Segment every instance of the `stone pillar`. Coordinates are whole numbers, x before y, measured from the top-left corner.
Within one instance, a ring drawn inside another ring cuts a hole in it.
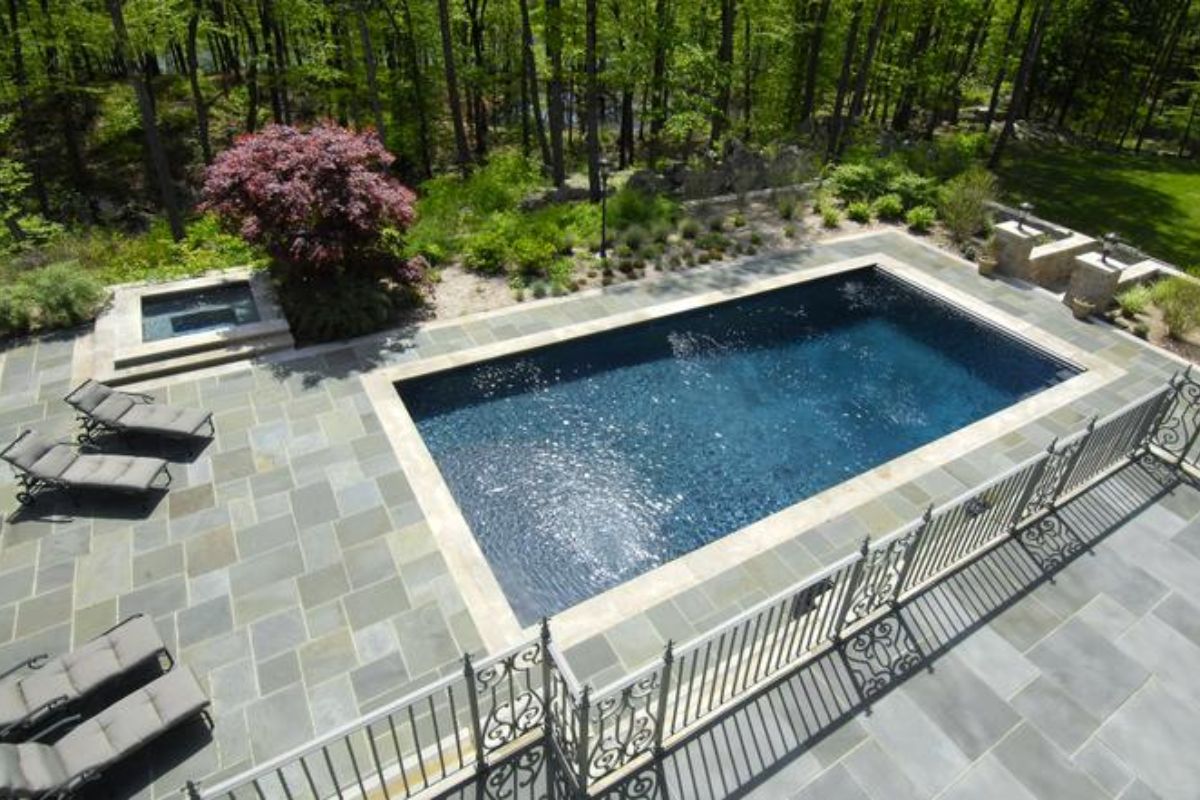
[[[1106,260],[1100,252],[1091,252],[1077,256],[1074,261],[1074,267],[1064,301],[1069,307],[1075,298],[1092,304],[1096,312],[1103,312],[1113,301],[1122,272],[1127,266],[1111,257]]]
[[[1023,226],[1013,219],[996,225],[994,232],[997,245],[997,270],[1003,274],[1023,279],[1030,279],[1029,269],[1030,255],[1040,231],[1027,224]]]

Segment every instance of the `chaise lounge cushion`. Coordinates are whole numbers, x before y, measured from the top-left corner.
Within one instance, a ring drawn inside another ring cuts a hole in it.
[[[62,785],[68,778],[65,768],[53,747],[39,744],[26,744],[20,745],[0,744],[0,797],[25,798],[37,797]]]
[[[93,414],[98,407],[106,400],[116,395],[116,391],[105,385],[89,379],[74,390],[65,397],[66,402],[86,414]]]
[[[208,700],[189,667],[180,666],[82,723],[53,745],[69,775],[77,775],[89,770],[101,768],[135,750],[174,726],[194,717],[206,708]]]
[[[159,404],[134,404],[119,420],[119,427],[135,430],[141,430],[183,435],[192,435],[207,424],[210,418],[210,413],[197,409],[181,408]]]
[[[110,488],[133,490],[144,490],[149,488],[165,465],[165,461],[159,458],[119,455],[79,455],[58,478],[71,485],[81,487]]]
[[[67,469],[77,456],[75,450],[68,445],[56,442],[39,435],[33,431],[27,429],[4,453],[5,460],[37,477],[45,479],[56,479]]]
[[[90,412],[90,416],[108,425],[123,425],[122,417],[139,403],[132,397],[114,392],[100,403]]]
[[[89,641],[74,651],[47,662],[39,669],[16,674],[0,682],[0,727],[19,721],[52,700],[63,696],[69,701],[85,696],[99,687],[158,657],[166,648],[150,618],[139,616],[131,619],[109,632]]]

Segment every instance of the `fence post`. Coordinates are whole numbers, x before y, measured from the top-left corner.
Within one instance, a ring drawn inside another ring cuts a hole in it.
[[[584,685],[577,711],[577,718],[579,727],[577,736],[578,748],[576,768],[577,772],[577,784],[581,797],[586,797],[588,792],[589,774],[588,768],[590,744],[589,740],[590,730],[590,685]]]
[[[666,717],[674,657],[673,652],[673,643],[670,639],[666,646],[662,661],[662,669],[660,681],[660,689],[656,713],[655,752],[656,757],[662,753],[662,745],[665,734]]]
[[[1098,417],[1093,416],[1086,427],[1084,435],[1078,442],[1076,447],[1064,469],[1049,503],[1049,507],[1055,507],[1059,497],[1069,481],[1075,468],[1085,449],[1087,443],[1094,432]]]
[[[548,617],[543,617],[541,622],[540,639],[541,644],[542,666],[543,696],[542,700],[543,710],[543,726],[545,736],[549,737],[552,733],[552,724],[553,718],[551,709],[553,694],[552,656],[550,651],[551,637]]]
[[[841,642],[842,632],[846,625],[846,616],[852,603],[865,567],[865,563],[870,547],[870,536],[864,537],[860,550],[860,557],[854,566],[849,579],[849,587],[838,607],[834,619],[835,628],[833,634],[834,642]]]
[[[1025,511],[1042,479],[1050,461],[1055,454],[1055,448],[1058,440],[1056,436],[1048,446],[1045,453],[1034,469],[1022,492],[1013,512],[1013,516],[1008,525],[1008,532],[1011,536],[1016,532],[1019,524],[1026,516]]]
[[[889,604],[894,607],[897,605],[913,565],[916,560],[917,552],[932,518],[933,505],[931,503],[925,510],[921,519],[921,524],[914,534],[913,539],[907,550],[904,564],[898,576],[895,590]]]
[[[476,766],[477,772],[482,772],[486,768],[482,724],[480,719],[475,670],[469,653],[464,653],[463,659],[464,667],[464,675],[466,684],[471,717],[472,735],[476,753],[477,762]]]
[[[189,800],[200,800],[200,794],[199,789],[196,783],[190,780],[185,783],[184,792]]]

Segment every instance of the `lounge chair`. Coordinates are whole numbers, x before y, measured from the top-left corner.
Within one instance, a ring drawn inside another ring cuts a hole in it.
[[[169,670],[174,662],[150,618],[139,614],[128,618],[71,652],[52,659],[46,654],[36,656],[0,675],[0,741],[28,736],[69,707],[156,661]]]
[[[40,491],[47,488],[112,490],[133,493],[144,493],[168,488],[171,480],[166,461],[160,458],[82,453],[77,448],[65,443],[52,441],[27,428],[15,440],[0,451],[0,457],[16,469],[20,488],[16,497],[23,505],[32,503]]]
[[[212,436],[215,432],[211,412],[156,403],[147,395],[115,390],[99,382],[89,379],[69,393],[64,400],[79,412],[79,420],[84,427],[79,441],[89,441],[97,431],[110,431],[120,433],[141,433],[180,438],[203,437]]]
[[[190,668],[182,667],[168,673],[81,723],[52,745],[38,743],[0,744],[0,798],[23,800],[70,797],[132,753],[182,723],[207,713],[209,702]]]

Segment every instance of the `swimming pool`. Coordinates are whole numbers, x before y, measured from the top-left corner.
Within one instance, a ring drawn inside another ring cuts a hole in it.
[[[477,364],[399,382],[399,394],[521,624],[560,611],[1075,375],[1078,370],[882,270],[866,268]]]
[[[260,315],[249,282],[241,281],[220,286],[142,297],[142,340],[148,342],[204,332],[222,330],[235,326],[260,321]]]

